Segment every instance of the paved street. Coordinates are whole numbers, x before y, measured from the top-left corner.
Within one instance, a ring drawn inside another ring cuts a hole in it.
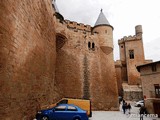
[[[121,109],[120,110],[121,111],[93,111],[93,115],[91,119],[90,117],[90,120],[140,120],[139,113],[138,115],[139,111],[139,107],[135,107],[134,108],[133,103],[131,103],[132,107],[131,112],[131,114],[128,114],[128,112],[125,114],[124,115]],[[144,120],[160,120],[160,118],[154,117],[151,115],[152,116],[144,117]],[[121,106],[119,107],[121,108]]]
[[[92,117],[88,120],[140,120],[139,113],[139,107],[134,107],[134,103],[132,102],[130,102],[132,107],[131,111],[131,115],[130,113],[129,115],[127,110],[126,114],[123,114],[122,108],[120,105],[120,111],[92,111]],[[144,120],[160,120],[160,118],[154,117],[152,115],[147,117],[145,115],[143,119]]]

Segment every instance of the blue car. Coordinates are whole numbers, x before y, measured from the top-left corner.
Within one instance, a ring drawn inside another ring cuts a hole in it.
[[[36,119],[39,120],[88,120],[87,112],[83,110],[77,106],[70,104],[60,104],[52,108],[44,110],[39,111],[36,115]]]

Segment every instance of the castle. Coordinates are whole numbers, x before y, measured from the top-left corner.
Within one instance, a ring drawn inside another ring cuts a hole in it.
[[[118,41],[120,48],[120,60],[114,62],[113,55],[113,32],[114,28],[110,24],[101,10],[97,20],[94,26],[86,25],[72,21],[64,20],[63,15],[60,14],[54,1],[49,0],[23,1],[18,0],[13,2],[3,0],[0,4],[0,12],[1,16],[0,21],[0,78],[1,81],[0,86],[1,91],[0,98],[1,103],[0,106],[0,118],[5,120],[20,119],[33,119],[35,114],[40,108],[42,106],[51,104],[63,97],[70,97],[87,99],[91,99],[92,103],[92,110],[119,110],[118,95],[122,95],[122,89],[126,98],[130,99],[128,93],[133,92],[135,93],[140,90],[134,91],[125,91],[125,87],[123,83],[127,84],[128,86],[132,85],[136,86],[140,85],[140,76],[135,66],[136,65],[145,63],[142,36],[142,26],[136,26],[136,35],[134,36],[125,37]],[[142,90],[137,94],[141,97]]]
[[[92,99],[92,109],[99,110],[118,110],[118,94],[116,78],[115,67],[113,57],[113,27],[109,23],[102,11],[102,9],[97,20],[94,27],[92,27],[89,25],[85,25],[81,23],[74,22],[67,20],[63,20],[63,16],[58,12],[55,2],[53,6],[56,12],[55,16],[59,19],[56,19],[56,48],[57,52],[56,65],[55,82],[61,90],[64,97],[71,97],[88,99]]]

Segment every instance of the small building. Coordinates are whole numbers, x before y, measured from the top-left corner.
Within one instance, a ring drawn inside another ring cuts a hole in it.
[[[158,62],[154,62],[150,63],[137,66],[137,70],[141,73],[140,74],[142,85],[143,94],[145,102],[145,105],[147,109],[150,114],[158,114],[160,117],[160,61],[156,61]]]

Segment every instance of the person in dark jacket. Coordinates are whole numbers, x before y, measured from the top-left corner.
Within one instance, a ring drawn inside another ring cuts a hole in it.
[[[122,106],[123,112],[125,114],[127,106],[127,105],[126,101],[125,104],[124,102]]]
[[[146,108],[143,106],[141,106],[140,109],[140,120],[143,120],[143,117],[146,113],[147,114]]]
[[[127,109],[130,111],[128,112],[130,115],[131,106],[129,102],[127,105]]]

